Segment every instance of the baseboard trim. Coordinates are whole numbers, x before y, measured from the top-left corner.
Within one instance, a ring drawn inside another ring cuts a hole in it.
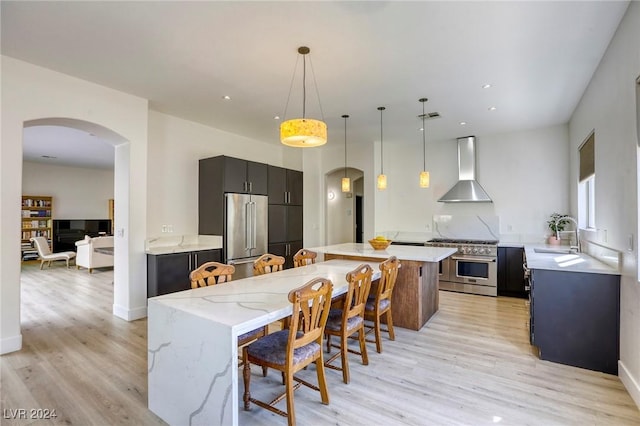
[[[0,339],[0,355],[1,355],[21,350],[22,348],[22,336],[21,334],[8,338]]]
[[[133,309],[129,310],[124,307],[113,304],[113,313],[114,315],[127,321],[132,321],[143,318],[147,317],[147,308],[146,306]]]
[[[619,373],[619,377],[622,382],[632,398],[640,410],[640,385],[625,366],[623,362],[620,360],[618,361]]]

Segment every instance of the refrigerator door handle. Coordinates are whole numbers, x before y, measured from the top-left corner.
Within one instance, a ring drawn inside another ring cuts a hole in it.
[[[245,249],[247,250],[251,249],[251,234],[250,236],[252,226],[251,225],[251,207],[249,202],[245,204]]]
[[[252,208],[252,226],[253,224],[252,231],[252,249],[256,249],[257,247],[257,209],[256,202],[251,202]]]

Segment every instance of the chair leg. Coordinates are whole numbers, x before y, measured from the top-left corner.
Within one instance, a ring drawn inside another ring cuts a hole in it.
[[[391,310],[389,309],[386,313],[387,326],[390,340],[395,340],[395,336],[393,327],[392,314]]]
[[[329,353],[331,352],[331,335],[329,334],[326,335],[327,339],[327,345],[326,352]]]
[[[363,365],[368,365],[368,353],[367,355],[365,336],[364,325],[359,331],[360,353],[361,351],[362,361]]]
[[[45,260],[41,260],[40,269],[41,270],[42,270],[45,262]]]
[[[382,352],[381,342],[380,323],[380,317],[376,315],[376,317],[374,321],[374,326],[376,345],[376,349],[378,353]]]
[[[243,349],[243,370],[244,392],[243,396],[244,406],[244,410],[246,411],[250,410],[250,374],[251,374],[249,361],[248,360],[247,350],[245,346]]]
[[[293,374],[291,371],[287,371],[286,376],[286,385],[285,383],[286,391],[286,400],[287,410],[288,426],[295,426],[295,415],[293,395],[294,390],[293,381]]]
[[[350,378],[348,360],[347,336],[344,333],[341,337],[341,359],[342,365],[343,379],[344,383],[348,384],[350,382]]]
[[[316,367],[319,387],[321,395],[321,399],[323,404],[328,405],[329,403],[329,396],[328,391],[325,374],[324,363],[322,355],[315,361]]]

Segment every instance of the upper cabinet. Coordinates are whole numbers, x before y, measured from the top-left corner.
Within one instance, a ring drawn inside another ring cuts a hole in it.
[[[222,156],[213,158],[219,158],[224,171],[223,187],[225,192],[234,193],[249,193],[261,195],[267,195],[268,191],[268,173],[266,164],[239,159],[231,157]]]
[[[269,204],[292,205],[303,205],[303,173],[299,171],[273,166],[268,166],[268,174],[269,178],[268,187]]]

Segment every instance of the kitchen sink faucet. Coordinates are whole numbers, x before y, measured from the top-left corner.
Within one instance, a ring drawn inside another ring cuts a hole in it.
[[[570,246],[571,249],[575,249],[579,254],[581,251],[580,245],[579,228],[578,223],[574,217],[568,216],[563,216],[558,218],[555,222],[556,232],[556,237],[559,241],[560,237],[560,231],[558,227],[559,222],[564,221],[570,221],[574,223],[575,240],[576,244],[575,246]]]

